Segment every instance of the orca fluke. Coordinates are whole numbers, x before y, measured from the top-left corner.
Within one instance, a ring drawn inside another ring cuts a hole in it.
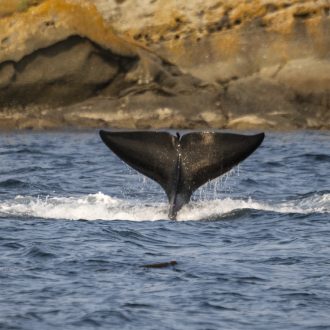
[[[104,143],[120,158],[134,169],[159,183],[166,193],[170,204],[169,219],[175,219],[178,211],[189,201],[193,192],[205,183],[225,173],[246,158],[258,148],[264,139],[264,133],[250,136],[229,133],[209,132],[190,132],[180,136],[180,134],[173,135],[168,132],[160,131],[115,131],[109,132],[100,130],[100,136]]]

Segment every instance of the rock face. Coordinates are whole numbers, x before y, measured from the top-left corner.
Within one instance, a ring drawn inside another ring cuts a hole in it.
[[[116,30],[143,43],[196,77],[206,81],[219,84],[221,92],[221,106],[228,120],[226,126],[237,128],[263,126],[274,128],[329,128],[330,99],[329,84],[330,48],[330,0],[221,0],[204,0],[186,1],[162,0],[148,1],[126,0],[122,1],[110,0],[94,0],[96,4]]]
[[[97,127],[104,126],[137,128],[166,127],[189,128],[262,128],[281,129],[304,128],[330,128],[330,4],[328,0],[301,1],[297,0],[240,1],[236,0],[196,0],[192,2],[180,2],[172,0],[96,0],[92,1],[74,0],[40,0],[18,1],[0,0],[0,97],[0,128],[47,128],[71,126],[82,127]]]
[[[102,88],[105,84],[115,78],[118,72],[122,69],[117,61],[107,58],[107,54],[103,49],[92,43],[87,39],[76,36],[73,36],[60,42],[26,56],[17,63],[10,61],[4,62],[0,68],[0,99],[4,104],[11,105],[45,104],[52,105],[68,104],[86,99],[87,98],[93,96],[95,90]]]
[[[210,78],[211,70],[206,70],[204,77],[212,79],[227,79],[234,75],[241,74],[249,74],[258,70],[262,67],[285,62],[291,59],[314,56],[329,56],[330,47],[329,40],[329,26],[330,4],[329,0],[199,0],[192,1],[158,0],[151,1],[146,0],[93,0],[99,9],[116,30],[137,40],[165,55],[168,59],[185,68],[193,68],[194,72],[204,71],[202,65],[220,62]]]
[[[102,20],[93,7],[89,5],[82,7],[61,1],[47,1],[36,7],[31,7],[28,11],[7,17],[1,20],[0,41],[0,105],[10,106],[36,104],[47,104],[51,105],[72,103],[92,96],[95,90],[114,78],[121,69],[118,61],[114,60],[115,52],[120,53],[123,57],[132,58],[137,55],[127,44],[107,30],[102,24]],[[93,18],[91,30],[84,29],[82,22],[89,17]],[[102,49],[106,44],[111,45],[106,49]],[[76,15],[71,14],[74,10]]]
[[[178,68],[144,47],[133,42],[116,36],[93,5],[88,2],[81,4],[73,1],[57,0],[48,0],[30,8],[26,11],[7,16],[1,20],[0,39],[0,101],[2,124],[7,127],[12,118],[18,118],[12,125],[24,128],[33,127],[73,125],[84,126],[116,125],[138,127],[149,127],[154,123],[161,127],[166,120],[169,126],[181,125],[190,127],[201,120],[200,114],[204,111],[195,106],[202,103],[210,111],[219,112],[218,117],[223,118],[217,102],[219,95],[218,90],[187,74],[183,74]],[[194,102],[192,109],[193,116],[186,105]],[[26,110],[20,110],[18,115],[17,108],[24,106]],[[161,118],[165,120],[161,123],[157,123]]]
[[[30,7],[38,4],[44,0],[1,0],[0,3],[0,18],[6,16],[10,15],[16,12],[21,12],[26,11]]]

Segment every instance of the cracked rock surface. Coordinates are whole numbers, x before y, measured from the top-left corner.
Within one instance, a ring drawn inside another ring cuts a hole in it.
[[[242,0],[197,0],[188,2],[171,0],[140,1],[134,0],[94,0],[106,19],[113,24],[116,30],[145,44],[183,69],[202,80],[219,84],[221,93],[221,106],[227,120],[226,127],[241,128],[267,127],[277,129],[302,128],[330,128],[330,96],[329,85],[330,47],[330,0]],[[137,8],[133,11],[128,9]]]

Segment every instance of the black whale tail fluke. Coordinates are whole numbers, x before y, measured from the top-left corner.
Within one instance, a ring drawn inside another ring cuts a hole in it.
[[[116,155],[133,168],[159,183],[166,193],[170,204],[169,218],[175,219],[178,212],[184,204],[188,203],[193,192],[205,183],[225,173],[247,157],[257,149],[264,139],[264,133],[250,136],[227,133],[211,132],[192,132],[182,135],[173,135],[167,132],[157,131],[100,131],[100,135],[103,141]]]

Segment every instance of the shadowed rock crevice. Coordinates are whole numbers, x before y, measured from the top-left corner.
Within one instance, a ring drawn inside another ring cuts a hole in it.
[[[8,61],[0,65],[0,104],[6,106],[11,106],[35,104],[60,105],[66,105],[81,101],[95,95],[100,92],[113,81],[121,73],[132,67],[135,61],[130,58],[119,57],[104,49],[87,39],[77,36],[72,36],[67,39],[59,42],[47,48],[39,49],[23,58],[17,63]]]

